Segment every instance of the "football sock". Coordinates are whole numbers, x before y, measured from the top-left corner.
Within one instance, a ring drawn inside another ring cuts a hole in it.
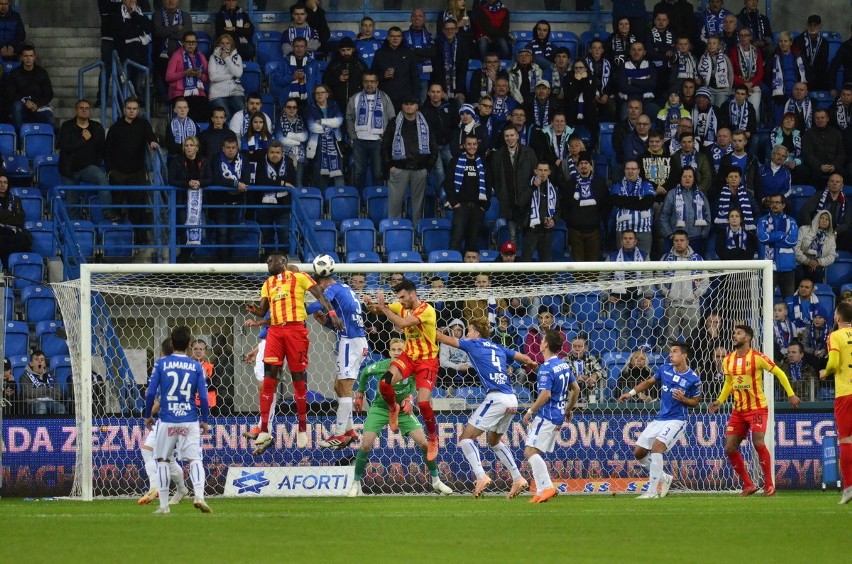
[[[649,486],[647,491],[652,494],[656,494],[658,490],[659,482],[663,474],[663,468],[664,462],[662,453],[650,453],[650,459]]]
[[[151,490],[158,489],[158,479],[157,462],[154,458],[153,451],[143,448],[141,450],[145,470],[149,480],[149,491]]]
[[[516,463],[513,455],[509,447],[501,441],[495,445],[490,447],[504,466],[508,469],[514,482],[515,481],[521,479],[522,477]]]
[[[431,440],[435,440],[437,437],[437,429],[435,416],[430,401],[421,401],[417,404],[426,427],[427,437]]]
[[[754,485],[746,469],[744,460],[739,450],[735,450],[732,452],[727,454],[732,467],[740,478],[744,487],[748,486],[750,487]]]
[[[276,414],[277,406],[280,400],[281,396],[277,391],[277,385],[276,387],[276,391],[273,396],[268,416],[268,422],[267,426],[270,431],[270,433],[274,432],[275,414]]]
[[[770,486],[774,486],[774,470],[773,472],[771,457],[768,448],[764,445],[755,447],[764,477],[764,487]]]
[[[192,460],[190,464],[190,477],[193,485],[194,497],[197,499],[204,499],[205,478],[206,479],[204,467],[201,460]]]
[[[172,482],[176,484],[178,491],[187,489],[184,482],[183,468],[174,460],[169,461],[169,468],[170,478]]]
[[[438,475],[439,475],[437,462],[435,460],[431,461],[427,461],[427,452],[425,449],[421,449],[421,454],[429,472],[432,479],[433,484],[438,481]]]
[[[546,489],[553,487],[546,464],[539,454],[535,454],[528,459],[528,461],[531,467],[536,488],[536,493],[540,494]]]
[[[382,397],[388,405],[391,409],[396,403],[395,393],[393,385],[388,382],[382,379],[379,383],[379,391]]]
[[[160,508],[168,509],[169,493],[170,484],[169,465],[167,461],[157,461],[157,471],[159,500]]]
[[[843,443],[839,443],[840,459],[840,467],[843,483],[843,487],[846,488],[852,487],[852,443]]]
[[[643,458],[639,459],[637,459],[637,461],[646,471],[650,472],[651,461],[649,455],[646,454]]]
[[[343,435],[347,429],[352,417],[353,401],[351,397],[338,398],[338,403],[336,415],[336,422],[334,431],[334,435]]]
[[[469,439],[462,439],[458,444],[462,451],[477,479],[485,477],[486,475],[481,462],[478,449],[473,440]]]
[[[356,482],[360,482],[363,476],[368,460],[368,453],[364,452],[365,451],[358,449],[355,459],[354,472],[354,479]]]
[[[268,423],[270,415],[270,412],[276,391],[278,382],[276,378],[265,377],[262,384],[262,389],[260,395],[260,426],[261,432],[268,432]]]
[[[307,430],[307,385],[305,380],[293,380],[294,396],[297,410],[298,426],[299,433]]]

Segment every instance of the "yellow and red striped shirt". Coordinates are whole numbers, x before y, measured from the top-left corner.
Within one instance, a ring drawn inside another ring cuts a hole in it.
[[[763,388],[763,370],[772,371],[777,367],[772,359],[760,352],[750,349],[745,355],[740,356],[735,352],[729,354],[724,358],[723,367],[725,378],[724,386],[719,401],[724,402],[727,397],[727,392],[732,391],[734,398],[734,411],[750,411],[767,407],[767,403]]]
[[[430,304],[423,302],[413,310],[405,310],[399,302],[388,305],[391,311],[404,318],[410,315],[417,317],[421,323],[411,326],[404,329],[405,339],[404,353],[412,360],[433,359],[438,357],[438,348],[436,340],[437,328],[437,315],[435,310]]]
[[[828,364],[826,368],[827,375],[834,374],[835,386],[835,398],[852,395],[852,328],[844,328],[836,330],[830,334],[828,342]]]
[[[292,272],[286,270],[279,274],[268,278],[263,285],[261,292],[261,298],[265,298],[269,301],[270,315],[270,325],[279,325],[290,322],[304,321],[307,316],[305,305],[305,294],[312,287],[316,285],[315,281],[307,274],[302,272]]]

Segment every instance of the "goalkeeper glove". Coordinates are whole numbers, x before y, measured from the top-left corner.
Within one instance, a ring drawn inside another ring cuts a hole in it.
[[[401,411],[408,415],[412,415],[413,409],[413,397],[408,395],[403,401],[401,405]]]
[[[353,406],[356,413],[360,413],[363,409],[364,398],[363,395],[358,394],[360,395],[356,395],[356,397],[354,400]]]

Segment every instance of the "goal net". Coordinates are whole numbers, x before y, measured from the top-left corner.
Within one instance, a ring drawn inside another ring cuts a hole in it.
[[[658,389],[621,404],[614,400],[668,360],[668,342],[684,339],[694,347],[690,365],[699,372],[703,383],[703,404],[691,411],[686,432],[666,456],[666,470],[675,477],[674,489],[697,491],[728,491],[740,488],[722,450],[731,401],[716,415],[705,410],[721,389],[720,357],[731,350],[732,325],[744,322],[755,329],[754,347],[771,355],[771,262],[753,262],[597,263],[337,264],[335,275],[341,281],[351,283],[357,294],[372,296],[404,275],[418,284],[420,298],[437,306],[439,329],[458,335],[471,317],[488,317],[493,329],[492,339],[536,357],[542,325],[560,328],[566,340],[564,354],[582,378],[580,401],[573,420],[564,426],[554,452],[546,457],[552,476],[566,492],[639,491],[647,478],[631,454],[637,437],[659,410]],[[53,284],[62,311],[73,367],[74,406],[77,425],[77,447],[73,496],[83,498],[139,495],[148,489],[139,449],[146,437],[141,417],[146,382],[162,342],[176,325],[188,325],[199,342],[194,352],[212,365],[211,388],[217,391],[210,432],[203,439],[209,494],[224,493],[229,468],[307,467],[347,467],[353,464],[357,443],[343,450],[321,449],[317,442],[330,435],[335,418],[335,334],[310,317],[308,448],[296,448],[297,421],[287,369],[279,390],[284,394],[271,427],[275,447],[253,458],[251,441],[241,435],[257,423],[258,389],[254,366],[243,359],[258,343],[258,328],[244,326],[247,303],[258,303],[260,287],[266,277],[266,265],[83,265],[81,279]],[[456,442],[470,412],[486,395],[460,350],[442,350],[440,372],[434,397],[440,443],[439,466],[442,480],[461,493],[473,487],[468,465]],[[429,477],[413,442],[385,429],[374,445],[362,484],[366,493],[417,493],[429,491]],[[365,317],[370,350],[365,365],[387,358],[389,340],[400,335],[384,317]],[[535,376],[513,365],[510,373],[521,406],[535,400]],[[526,432],[518,416],[504,437],[521,465]],[[507,487],[508,473],[486,448],[482,460],[498,487]],[[376,381],[372,379],[364,390],[369,401],[375,397]],[[744,456],[754,470],[756,457],[744,446]],[[766,375],[766,395],[772,399],[773,377]],[[366,414],[354,414],[358,431]],[[771,424],[766,443],[773,449]]]

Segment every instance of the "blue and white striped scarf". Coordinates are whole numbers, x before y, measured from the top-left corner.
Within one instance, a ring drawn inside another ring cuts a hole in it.
[[[742,105],[738,105],[734,99],[731,99],[728,112],[731,128],[735,130],[747,130],[749,121],[750,111],[748,105],[748,100],[744,101]]]
[[[202,223],[202,215],[203,193],[203,189],[189,189],[187,192],[187,213],[185,225],[191,227],[186,230],[186,245],[200,245],[202,237],[202,229],[199,227]]]
[[[307,100],[307,73],[305,66],[309,59],[307,56],[303,57],[299,60],[295,55],[291,54],[289,57],[289,67],[291,71],[302,70],[306,74],[304,83],[300,83],[294,77],[289,86],[289,90],[288,99],[295,99],[303,101]]]
[[[170,21],[168,12],[164,7],[161,12],[163,26],[167,28],[171,26],[183,26],[183,14],[181,9],[177,8],[173,17],[173,21]],[[169,36],[165,36],[160,56],[162,58],[169,59]]]
[[[550,120],[550,97],[542,104],[537,98],[533,100],[534,119],[534,123],[540,127],[543,128],[549,124]]]
[[[724,19],[730,12],[725,8],[721,8],[718,14],[714,14],[708,10],[704,13],[704,38],[708,38],[715,35],[721,35],[723,32],[722,24]]]
[[[810,129],[813,124],[813,105],[810,97],[805,98],[803,101],[794,100],[791,96],[786,102],[784,108],[784,113],[791,112],[795,113],[801,116],[806,129]]]
[[[171,119],[170,128],[176,142],[182,145],[183,141],[188,137],[197,135],[197,127],[194,121],[188,117],[181,121],[178,117]]]
[[[719,195],[717,213],[714,223],[718,225],[723,225],[728,223],[728,214],[731,209],[739,209],[742,213],[744,229],[749,231],[756,230],[756,224],[752,207],[750,202],[748,193],[745,189],[741,188],[737,190],[736,201],[732,201],[732,194],[729,187],[725,186]]]
[[[382,135],[384,131],[384,110],[381,93],[378,91],[374,94],[375,98],[371,119],[368,119],[368,94],[363,91],[357,94],[358,98],[356,102],[357,108],[357,117],[355,127],[356,131],[358,130]]]
[[[303,38],[307,41],[314,40],[319,41],[319,36],[318,31],[306,24],[305,26],[301,27],[289,26],[287,30],[288,43],[292,45],[293,41],[297,38]]]
[[[745,250],[747,246],[747,232],[742,227],[738,232],[734,232],[729,225],[726,229],[726,249],[741,249]]]
[[[786,318],[784,321],[774,321],[774,327],[773,336],[775,341],[782,351],[786,351],[789,345],[794,339],[796,335],[796,331],[793,322]]]
[[[778,96],[789,95],[790,92],[785,92],[785,83],[794,83],[805,79],[806,76],[803,59],[792,51],[786,55],[778,52],[774,55],[774,60],[772,82],[772,96]],[[789,77],[785,77],[784,74],[783,56],[793,57],[793,63],[797,69],[798,76],[793,76],[791,81]]]
[[[703,258],[690,247],[688,247],[687,252],[686,261],[699,262],[703,261]],[[675,254],[673,249],[662,257],[662,262],[677,262],[682,256]],[[693,291],[698,288],[702,281],[700,278],[693,278],[691,282]],[[690,274],[697,276],[703,272],[699,270],[691,270]],[[666,276],[675,276],[675,271],[665,271]],[[671,290],[672,283],[665,284],[666,288]]]
[[[612,67],[611,63],[607,60],[603,58],[596,62],[590,56],[585,59],[586,65],[589,70],[591,76],[595,82],[597,91],[596,93],[599,97],[606,88],[611,77]]]
[[[694,226],[699,227],[703,227],[708,225],[709,213],[705,205],[705,201],[702,193],[694,187],[690,189],[693,193],[692,201]],[[679,229],[686,227],[685,218],[685,203],[684,192],[685,190],[679,183],[675,189],[675,199],[676,225]]]
[[[705,85],[711,86],[715,79],[715,88],[719,89],[726,90],[730,87],[730,83],[728,73],[728,66],[726,62],[726,55],[721,51],[715,55],[705,52],[700,58],[698,64],[697,73]]]
[[[573,162],[567,166],[570,168],[574,168],[573,160],[569,156],[569,139],[574,130],[571,126],[566,126],[559,140],[552,126],[548,126],[543,129],[543,133],[547,136],[549,143],[555,154],[557,160],[562,160],[567,158]]]
[[[229,161],[225,156],[223,152],[220,151],[218,161],[219,168],[223,178],[232,181],[232,184],[235,188],[241,180],[241,176],[244,163],[244,159],[241,154],[237,154],[233,162]]]
[[[183,81],[183,96],[197,96],[204,92],[204,84],[198,77],[192,76],[184,76]],[[183,52],[183,67],[184,71],[192,69],[202,69],[202,62],[200,52],[197,50],[192,58],[184,49]]]
[[[632,229],[639,233],[651,231],[653,216],[652,210],[635,210],[617,207],[616,210],[616,231],[623,231],[627,229]],[[641,178],[631,183],[625,177],[620,182],[612,187],[616,188],[615,195],[637,197],[637,198],[653,196],[655,192],[652,186]]]
[[[282,138],[286,138],[289,133],[301,133],[305,131],[305,126],[301,117],[297,113],[295,121],[291,123],[282,110],[279,120],[279,130]],[[295,158],[296,162],[301,163],[305,162],[306,158],[305,153],[305,143],[300,143],[297,145],[284,145],[284,154]]]
[[[769,213],[767,217],[766,225],[765,229],[767,234],[778,232],[786,234],[792,220],[784,213],[777,214]],[[767,243],[765,246],[765,258],[774,261],[776,257],[776,248],[774,243]],[[745,190],[741,190],[738,192],[742,192]]]
[[[482,202],[487,202],[487,192],[485,182],[485,168],[482,160],[480,156],[476,154],[473,158],[478,178],[478,200]],[[457,193],[460,191],[464,181],[466,171],[467,161],[470,157],[465,154],[459,157],[456,164],[454,172],[454,182]]]
[[[401,112],[396,119],[395,129],[392,144],[391,156],[392,160],[403,160],[407,158],[404,140],[401,133],[403,122],[407,120]],[[431,153],[429,139],[429,128],[424,116],[418,111],[415,116],[418,144],[418,153],[421,155],[427,155]]]
[[[542,188],[546,188],[547,217],[554,218],[556,214],[557,196],[557,189],[549,179],[546,181],[546,185],[535,186],[532,182],[537,177],[533,176],[531,179],[530,184],[533,191],[532,196],[530,212],[530,227],[535,227],[541,224],[544,218],[541,217],[541,206]]]

